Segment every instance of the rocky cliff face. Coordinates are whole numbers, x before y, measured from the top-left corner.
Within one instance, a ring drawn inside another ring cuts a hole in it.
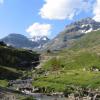
[[[84,35],[92,31],[99,30],[100,28],[100,22],[97,22],[95,21],[91,18],[85,18],[87,19],[83,19],[79,21],[77,21],[71,24],[66,26],[64,30],[58,34],[55,38],[44,46],[44,50],[50,49],[51,50],[59,50],[63,48],[70,47],[74,42],[74,41],[78,39]]]
[[[40,37],[42,36],[37,36],[30,38],[28,38],[23,35],[19,34],[14,34],[16,33],[11,34],[1,40],[4,41],[6,44],[11,45],[18,48],[22,48],[36,50],[36,51],[39,50],[49,50],[47,49],[54,50],[59,50],[63,48],[64,48],[68,47],[67,48],[71,47],[71,46],[74,42],[74,41],[78,39],[84,35],[90,33],[88,32],[99,30],[100,28],[100,22],[97,22],[91,18],[85,18],[87,19],[83,19],[75,22],[71,24],[66,26],[63,31],[58,34],[53,40],[49,40],[48,37],[44,36]]]

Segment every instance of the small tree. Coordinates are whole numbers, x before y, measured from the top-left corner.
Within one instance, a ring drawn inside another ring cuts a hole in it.
[[[49,49],[48,48],[47,53],[51,53],[51,50]]]
[[[2,41],[0,41],[0,45],[2,46],[6,46],[6,44]]]
[[[29,96],[31,97],[28,97],[24,99],[21,100],[37,100],[33,98],[35,97]]]
[[[55,57],[53,58],[52,59],[52,67],[53,71],[55,71],[59,69],[61,67],[60,60]]]

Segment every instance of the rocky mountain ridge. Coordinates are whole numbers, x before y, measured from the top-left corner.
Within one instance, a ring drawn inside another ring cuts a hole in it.
[[[2,39],[0,40],[3,41],[8,45],[10,45],[17,48],[22,48],[36,50],[41,49],[45,43],[47,43],[49,40],[50,39],[45,36],[39,37],[28,38],[25,36],[20,34],[14,33],[12,33]]]
[[[46,44],[45,43],[44,50],[50,49],[51,50],[59,50],[63,48],[64,48],[68,47],[67,48],[71,47],[75,40],[79,39],[79,38],[88,33],[92,31],[100,30],[100,22],[97,22],[91,18],[85,18],[87,19],[83,19],[75,22],[71,24],[66,26],[63,31],[58,34],[53,40]]]

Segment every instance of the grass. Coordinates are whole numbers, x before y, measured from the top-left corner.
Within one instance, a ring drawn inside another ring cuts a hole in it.
[[[39,61],[39,54],[37,54],[37,53],[30,50],[20,49],[12,48],[14,47],[2,46],[0,44],[0,86],[6,87],[7,86],[7,82],[10,80],[15,80],[21,78],[27,74],[23,73],[25,72],[27,73],[31,68],[36,66],[38,63],[31,64],[33,63],[31,62],[38,61]]]
[[[5,69],[16,73],[17,72],[19,71],[15,68],[13,68],[5,66],[0,66],[0,68],[4,68]]]
[[[64,91],[66,85],[72,85],[82,87],[97,88],[99,88],[100,86],[100,81],[99,76],[100,78],[100,73],[98,72],[94,72],[79,70],[70,70],[68,71],[63,72],[65,73],[55,74],[51,73],[49,76],[45,77],[41,77],[36,80],[38,81],[33,82],[33,85],[41,87],[48,87],[52,89],[52,88],[56,91]]]
[[[72,55],[71,53],[71,55],[67,55],[67,52],[63,57],[57,58],[53,58],[49,60],[45,63],[44,62],[43,69],[46,70],[53,70],[54,68],[57,69],[55,68],[56,66],[58,70],[64,68],[67,70],[80,69],[84,68],[89,69],[93,66],[95,66],[100,69],[100,58],[96,53],[85,51],[80,51],[82,52],[78,52]]]
[[[90,34],[90,33],[86,35],[77,41],[72,48],[68,49],[65,49],[59,52],[54,56],[56,57],[51,56],[51,59],[47,60],[48,61],[43,64],[42,68],[44,72],[44,73],[49,73],[49,74],[45,76],[45,74],[43,76],[43,73],[39,75],[39,76],[33,84],[34,86],[39,87],[45,87],[49,89],[49,90],[60,91],[64,91],[67,85],[68,87],[72,86],[72,85],[76,87],[80,87],[96,89],[96,88],[100,89],[100,78],[99,80],[100,75],[100,71],[99,72],[91,71],[90,69],[94,67],[95,67],[100,70],[100,54],[99,55],[100,49],[99,47],[100,43],[99,41],[100,37],[100,31],[99,31],[94,33],[94,32]]]
[[[0,87],[7,87],[8,83],[8,81],[6,80],[0,80]]]
[[[11,67],[14,68],[21,70],[23,70],[31,68],[31,64],[32,66],[31,62],[38,61],[39,59],[39,54],[38,54],[35,52],[27,50],[19,49],[12,48],[5,46],[0,46],[0,65],[7,66],[11,68]],[[37,63],[33,65],[34,67]]]
[[[22,73],[17,70],[14,68],[4,66],[0,66],[0,80],[11,80],[16,79],[22,76]]]
[[[76,41],[72,47],[70,48],[72,49],[76,49],[77,50],[83,48],[90,48],[94,46],[98,45],[99,48],[100,44],[100,40],[99,42],[100,36],[100,30],[98,31],[94,31],[89,33],[82,37],[77,41]]]
[[[0,86],[3,87],[7,87],[9,79],[10,80],[17,79],[20,75],[21,77],[21,74],[17,69],[9,67],[3,66],[0,65]]]

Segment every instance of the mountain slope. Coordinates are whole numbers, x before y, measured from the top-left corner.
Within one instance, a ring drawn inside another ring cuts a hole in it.
[[[33,42],[36,42],[38,45],[33,49],[35,50],[39,50],[39,52],[41,48],[42,49],[46,43],[47,43],[51,40],[46,36],[35,36],[29,39]]]
[[[88,90],[88,89],[92,89],[93,90],[98,89],[99,92],[100,90],[100,78],[99,80],[100,74],[100,31],[94,31],[85,35],[79,39],[75,41],[74,45],[70,48],[67,48],[60,51],[55,54],[53,51],[49,54],[50,58],[45,62],[42,64],[41,77],[38,77],[34,83],[33,81],[33,85],[42,88],[46,88],[47,90],[46,92],[56,91],[70,93],[75,93],[77,89],[83,89],[81,88]],[[48,57],[48,54],[47,55]],[[80,91],[79,92],[80,94]]]
[[[7,46],[6,45],[5,43],[1,42],[0,43],[0,86],[6,87],[8,85],[8,81],[11,80],[15,80],[20,78],[25,77],[27,76],[27,72],[31,70],[31,69],[36,67],[39,63],[39,57],[40,55],[35,52],[31,51],[32,50],[17,49]]]
[[[83,47],[83,49],[88,48],[98,47],[96,48],[99,49],[100,43],[100,30],[96,31],[94,31],[87,34],[75,42],[71,48],[72,50],[72,48],[76,49],[74,48],[78,49],[82,49]]]
[[[31,49],[35,49],[33,50],[37,49],[35,50],[41,49],[43,45],[49,41],[50,40],[46,37],[44,37],[38,38],[37,42],[36,39],[37,37],[32,38],[30,39],[25,36],[20,34],[13,33],[11,34],[10,34],[2,39],[0,40],[4,41],[7,45],[10,45],[17,48],[22,48]]]
[[[0,65],[5,66],[11,67],[19,69],[25,69],[33,67],[37,64],[39,63],[36,63],[32,64],[32,62],[39,61],[39,54],[38,54],[35,52],[27,50],[21,49],[17,49],[7,46],[1,46],[0,44]]]
[[[92,31],[97,30],[99,30],[100,28],[100,22],[97,22],[90,18],[85,18],[87,19],[83,19],[79,21],[77,21],[67,26],[66,26],[64,30],[58,34],[59,35],[55,37],[51,42],[47,43],[44,47],[44,49],[59,50],[63,48],[67,48],[66,47],[68,48],[72,46],[75,40],[76,40]]]

